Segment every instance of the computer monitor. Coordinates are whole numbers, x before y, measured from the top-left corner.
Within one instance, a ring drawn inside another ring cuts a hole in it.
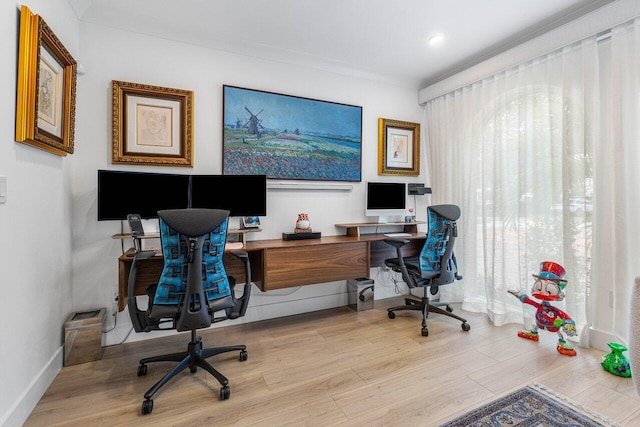
[[[99,221],[108,220],[126,220],[128,214],[139,214],[143,219],[156,218],[158,210],[188,208],[189,175],[117,171],[98,170],[98,194],[97,200],[98,210],[97,215]]]
[[[230,211],[230,216],[267,216],[266,201],[266,175],[192,175],[190,189],[190,207],[197,208],[226,209]]]
[[[405,183],[389,182],[367,182],[366,197],[366,216],[375,217],[379,217],[378,222],[389,222],[402,221],[406,212],[406,199],[407,195]]]

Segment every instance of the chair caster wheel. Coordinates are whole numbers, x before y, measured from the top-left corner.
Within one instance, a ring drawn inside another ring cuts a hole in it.
[[[246,350],[242,350],[239,355],[239,361],[246,361],[248,358],[248,354]]]
[[[453,310],[448,304],[445,308],[447,312],[453,312]]]
[[[153,400],[150,399],[148,400],[143,401],[141,411],[143,415],[145,415],[151,413],[153,409]]]
[[[138,366],[137,372],[137,376],[145,376],[147,373],[147,365],[142,364]]]
[[[220,388],[220,399],[223,400],[229,399],[230,395],[230,390],[229,386],[224,386]]]
[[[192,367],[188,368],[190,369],[190,373],[194,374],[195,373],[197,372],[197,366]]]
[[[390,319],[394,319],[396,316],[394,312],[392,311],[388,311],[388,316]]]
[[[428,330],[425,326],[423,329],[422,327],[421,334],[422,336],[427,337],[429,334]]]
[[[470,330],[470,326],[467,322],[463,322],[465,323],[462,323],[461,327],[464,332],[465,330],[465,332]]]

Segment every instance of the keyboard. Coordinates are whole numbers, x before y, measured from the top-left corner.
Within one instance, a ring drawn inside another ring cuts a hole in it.
[[[410,237],[413,236],[409,233],[385,233],[384,236],[389,237]]]

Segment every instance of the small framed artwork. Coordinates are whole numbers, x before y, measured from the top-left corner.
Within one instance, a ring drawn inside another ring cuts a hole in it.
[[[260,226],[260,220],[258,216],[244,216],[243,219],[243,228],[256,228]]]
[[[112,164],[129,164],[155,166],[172,166],[193,167],[193,143],[192,139],[193,119],[193,91],[118,81],[112,81]]]
[[[77,63],[51,29],[40,16],[32,13],[27,6],[22,6],[20,16],[20,31],[16,107],[16,141],[28,144],[61,156],[74,153],[75,112],[76,94]]]
[[[392,175],[415,176],[419,175],[419,140],[420,124],[395,120],[379,118],[379,162],[378,175]]]

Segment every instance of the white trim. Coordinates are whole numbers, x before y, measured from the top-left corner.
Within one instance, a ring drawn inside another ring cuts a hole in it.
[[[603,7],[520,45],[508,50],[474,66],[432,85],[425,87],[419,91],[419,103],[423,105],[431,100],[527,61],[588,37],[610,29],[615,26],[634,18],[640,16],[640,0],[618,0]]]
[[[273,182],[267,181],[267,189],[272,190],[327,190],[346,191],[350,191],[354,188],[352,184],[330,183],[319,183],[297,182]]]
[[[624,345],[628,345],[627,343],[623,342],[622,338],[616,336],[610,332],[605,331],[601,330],[595,329],[591,326],[589,329],[589,348],[602,350],[608,352],[610,350],[607,344],[609,342],[614,342],[623,343]]]
[[[27,419],[55,378],[62,368],[63,362],[63,347],[61,346],[53,355],[49,361],[35,377],[22,394],[16,398],[10,409],[0,419],[0,426],[6,427],[21,426],[25,423]]]

